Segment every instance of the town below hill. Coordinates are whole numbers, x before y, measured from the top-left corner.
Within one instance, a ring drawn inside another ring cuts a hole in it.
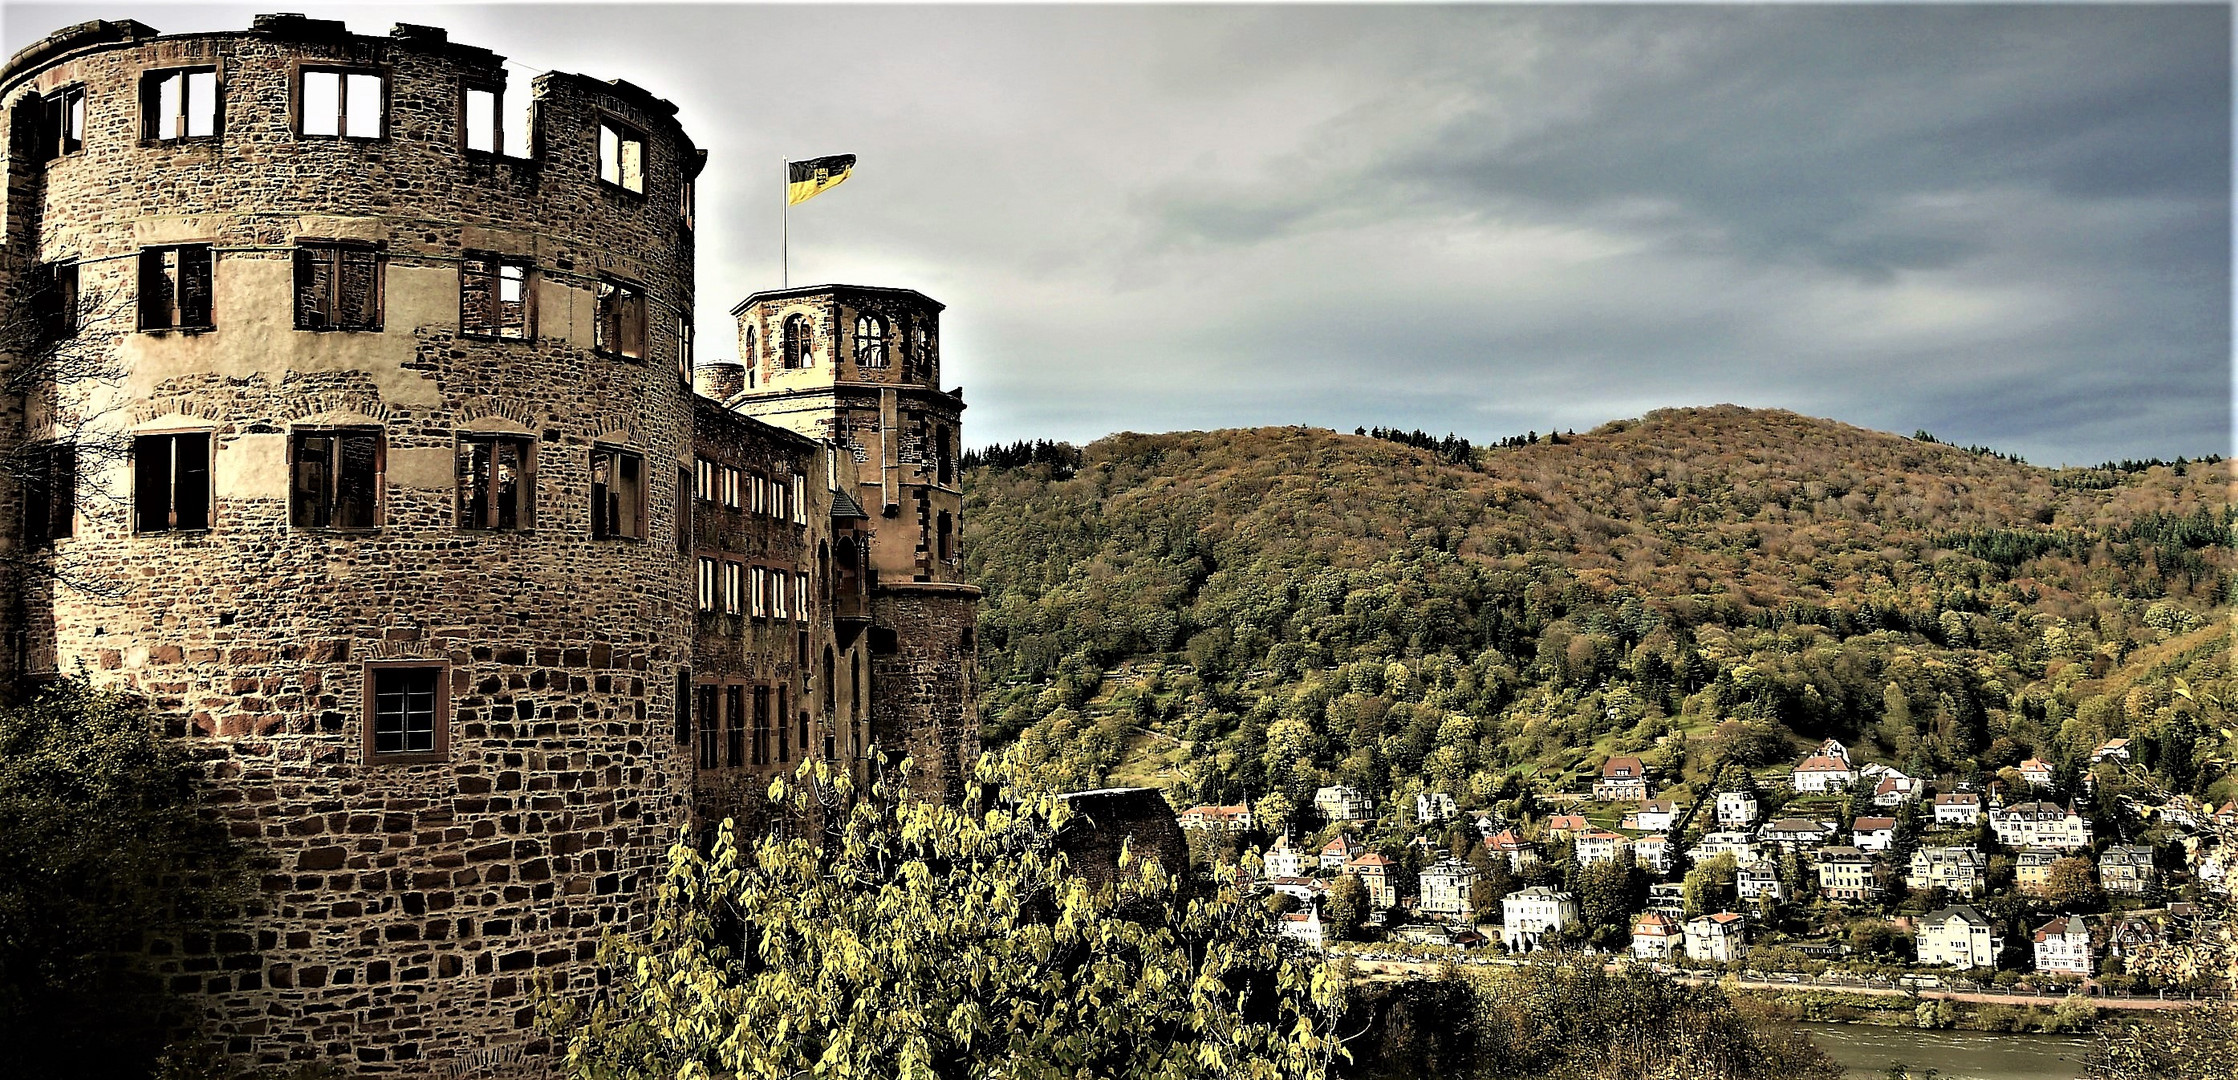
[[[2227,463],[2178,459],[2047,470],[2005,455],[1783,413],[1722,407],[1663,411],[1585,432],[1478,444],[1392,431],[1355,435],[1301,428],[1114,436],[1083,447],[1028,443],[978,454],[965,474],[970,577],[987,591],[979,628],[986,742],[1022,745],[1058,784],[1162,788],[1205,866],[1266,891],[1293,936],[1419,949],[1589,947],[1681,966],[2125,992],[2188,986],[2134,964],[2139,949],[2192,934],[2202,903],[2227,901],[2238,825],[2228,620],[2237,595]]]

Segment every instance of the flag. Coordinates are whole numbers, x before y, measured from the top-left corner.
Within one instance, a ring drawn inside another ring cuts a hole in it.
[[[801,203],[844,181],[855,165],[856,157],[850,154],[788,162],[787,206]]]

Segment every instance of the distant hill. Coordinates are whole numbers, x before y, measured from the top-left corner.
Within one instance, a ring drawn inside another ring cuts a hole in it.
[[[980,634],[989,740],[1028,739],[1084,782],[1152,780],[1183,801],[1299,796],[1339,778],[1391,797],[1429,786],[1481,806],[1513,795],[1523,774],[1563,776],[1615,751],[1645,751],[1676,776],[1702,781],[1716,763],[1784,756],[1802,739],[1835,735],[1918,773],[1982,777],[2036,754],[2073,767],[2107,736],[2131,736],[2172,783],[2204,792],[2225,780],[2209,765],[2231,679],[2222,627],[2234,593],[2228,465],[2222,461],[2061,470],[1790,413],[1723,407],[1667,410],[1525,445],[1461,450],[1295,427],[1108,437],[1078,450],[1051,444],[987,458],[965,473],[968,571],[986,591]]]

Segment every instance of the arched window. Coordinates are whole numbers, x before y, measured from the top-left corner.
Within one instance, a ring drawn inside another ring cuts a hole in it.
[[[877,316],[866,314],[857,317],[855,344],[856,361],[859,366],[867,368],[884,368],[888,366],[885,324]]]
[[[937,518],[937,548],[938,558],[943,561],[948,561],[954,558],[954,551],[952,517],[948,511],[941,511]]]
[[[783,325],[783,366],[787,368],[807,368],[813,365],[809,322],[803,315],[794,315],[787,318]]]
[[[758,345],[758,334],[756,329],[750,326],[745,329],[741,345],[741,361],[751,371],[759,365]]]

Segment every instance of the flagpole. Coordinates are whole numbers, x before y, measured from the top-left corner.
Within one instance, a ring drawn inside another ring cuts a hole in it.
[[[781,154],[781,183],[780,187],[781,207],[781,288],[789,288],[789,162],[784,161]]]

